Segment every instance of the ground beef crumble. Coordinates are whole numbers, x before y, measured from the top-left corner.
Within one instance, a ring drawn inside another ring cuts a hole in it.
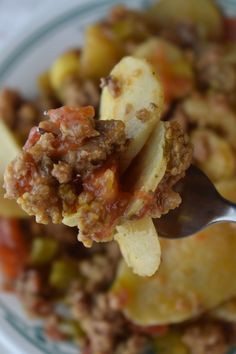
[[[188,136],[184,134],[178,123],[174,121],[170,122],[166,122],[166,141],[167,145],[168,157],[167,168],[164,176],[157,188],[155,192],[156,202],[154,207],[151,212],[151,216],[159,217],[169,211],[178,207],[181,202],[181,198],[179,194],[173,190],[174,185],[182,178],[184,177],[186,171],[190,165],[192,160],[192,148]]]
[[[115,226],[125,211],[131,197],[131,192],[123,192],[119,180],[119,154],[125,150],[128,142],[125,135],[124,122],[116,120],[94,120],[94,111],[92,107],[72,108],[64,107],[48,112],[50,119],[42,122],[32,129],[22,152],[8,167],[5,174],[6,197],[15,199],[29,215],[35,215],[37,222],[46,224],[50,222],[57,224],[62,222],[70,226],[77,226],[79,230],[78,238],[86,247],[91,247],[93,241],[110,241],[113,237]],[[152,217],[158,217],[177,207],[181,201],[179,194],[175,193],[171,187],[183,176],[191,161],[191,149],[185,136],[176,122],[165,122],[166,136],[166,157],[168,162],[165,175],[157,189],[148,210]],[[145,120],[146,110],[139,112],[140,116]],[[145,214],[147,209],[145,202]],[[141,211],[139,217],[143,216]]]
[[[32,128],[31,132],[22,152],[9,166],[6,172],[5,179],[5,184],[7,192],[7,197],[16,198],[18,202],[28,214],[36,216],[37,222],[44,223],[60,223],[64,213],[70,212],[76,208],[77,198],[82,189],[82,184],[86,179],[87,175],[99,167],[112,156],[124,150],[126,141],[124,130],[124,124],[120,121],[111,120],[109,121],[96,121],[93,119],[94,113],[92,106],[78,109],[63,108],[49,111],[50,120],[44,121],[40,123],[38,128]]]
[[[36,124],[40,121],[40,115],[39,111],[34,103],[30,101],[25,99],[19,92],[12,89],[3,89],[0,93],[0,116],[6,124],[11,130],[13,132],[20,143],[23,143],[26,139],[32,126]]]
[[[84,80],[73,77],[69,77],[63,84],[60,95],[63,103],[67,106],[77,107],[81,107],[87,105],[91,105],[98,108],[100,95],[98,85],[93,81],[89,79]]]
[[[119,82],[114,76],[111,75],[105,78],[101,78],[101,80],[100,87],[102,88],[107,87],[110,93],[114,98],[118,97],[121,93],[121,86]]]
[[[228,346],[227,339],[226,330],[223,325],[218,322],[207,322],[205,323],[201,323],[193,324],[186,328],[183,334],[183,340],[185,344],[189,347],[191,354],[226,354]]]

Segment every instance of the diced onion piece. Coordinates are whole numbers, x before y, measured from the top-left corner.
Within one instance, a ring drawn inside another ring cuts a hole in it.
[[[141,276],[152,276],[157,270],[159,266],[161,253],[160,245],[157,233],[154,225],[151,218],[147,217],[138,220],[128,221],[121,225],[117,227],[117,233],[114,237],[118,243],[122,254],[128,266],[132,268],[133,272]]]
[[[162,87],[157,75],[151,65],[144,59],[140,59],[132,57],[125,57],[117,64],[111,72],[111,78],[115,80],[121,91],[114,95],[107,85],[102,90],[100,116],[103,120],[116,119],[122,120],[126,126],[126,132],[127,136],[130,140],[127,150],[121,158],[122,168],[124,171],[133,159],[141,150],[155,126],[160,119],[163,107],[163,94]]]

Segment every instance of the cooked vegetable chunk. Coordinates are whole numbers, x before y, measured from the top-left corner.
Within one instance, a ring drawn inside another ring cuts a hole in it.
[[[110,74],[110,79],[116,84],[116,90],[112,89],[108,82],[103,89],[101,100],[100,116],[102,120],[111,119],[120,119],[124,122],[126,135],[130,142],[126,151],[121,161],[123,171],[128,167],[132,160],[141,150],[155,126],[160,119],[163,107],[163,94],[161,84],[157,75],[148,63],[144,60],[131,57],[124,57],[113,69]]]
[[[153,66],[156,71],[160,76],[161,82],[163,86],[165,101],[168,104],[171,100],[183,97],[189,94],[193,90],[194,84],[194,73],[192,64],[187,55],[176,46],[166,40],[158,38],[151,38],[137,47],[133,54],[135,57],[147,59]]]
[[[236,284],[232,280],[236,270],[235,256],[236,248],[235,228],[230,224],[217,224],[189,238],[176,240],[161,240],[162,260],[159,270],[152,278],[141,278],[135,275],[122,263],[116,280],[112,290],[112,294],[119,299],[120,293],[125,300],[120,306],[128,317],[133,321],[141,325],[148,325],[176,323],[195,317],[208,310],[212,309],[221,303],[226,301],[236,295]],[[236,192],[235,181],[220,183],[217,187],[221,193],[232,200],[236,201]]]
[[[115,234],[114,239],[118,242],[123,256],[128,266],[132,268],[133,272],[141,276],[150,276],[154,274],[158,268],[160,263],[160,259],[161,253],[160,245],[155,227],[150,217],[145,217],[139,220],[128,221],[124,223],[117,227],[117,234]]]
[[[82,50],[80,63],[81,71],[82,75],[88,78],[96,79],[98,80],[102,77],[107,75],[112,68],[122,56],[123,52],[120,43],[115,40],[115,38],[111,38],[107,33],[105,28],[100,25],[92,25],[86,28],[84,48]]]
[[[173,26],[172,31],[176,30],[175,29],[174,25],[187,25],[191,30],[192,26],[194,29],[201,38],[208,39],[213,39],[220,38],[223,33],[223,22],[222,17],[219,10],[212,0],[161,0],[151,7],[150,13],[158,22],[161,26],[165,28],[171,25]]]
[[[73,50],[64,53],[56,59],[51,68],[49,74],[50,82],[52,86],[56,93],[57,94],[59,94],[62,86],[66,79],[67,79],[71,77],[78,77],[80,72],[80,59],[79,52],[75,50]]]

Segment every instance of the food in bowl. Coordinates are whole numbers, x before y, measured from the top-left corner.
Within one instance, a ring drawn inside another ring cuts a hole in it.
[[[181,200],[180,195],[172,189],[188,168],[192,157],[190,144],[177,122],[159,122],[162,111],[162,90],[153,68],[145,60],[132,57],[124,57],[115,67],[108,79],[119,89],[114,93],[109,87],[109,82],[103,89],[101,101],[101,118],[94,120],[95,111],[92,106],[80,107],[63,107],[48,111],[49,119],[41,122],[38,127],[33,127],[21,153],[8,165],[4,178],[7,197],[16,199],[20,206],[30,215],[36,216],[36,221],[45,224],[52,222],[56,224],[63,223],[71,227],[78,226],[78,238],[86,247],[91,247],[93,242],[108,242],[114,238],[118,243],[127,262],[137,274],[149,276],[154,274],[160,264],[160,249],[157,235],[152,219],[160,216],[177,207]]]
[[[96,243],[90,248],[85,248],[76,240],[78,229],[61,225],[41,225],[26,217],[16,206],[9,218],[1,217],[1,267],[5,276],[5,285],[12,288],[30,313],[45,318],[45,332],[52,338],[78,341],[83,353],[144,353],[150,350],[155,353],[226,353],[233,348],[235,340],[234,307],[236,288],[233,279],[235,272],[235,229],[231,224],[215,226],[188,239],[178,240],[161,240],[162,258],[158,271],[152,277],[141,277],[133,273],[121,259],[120,252],[115,242]],[[99,80],[102,76],[104,106],[100,107],[100,117],[114,119],[113,124],[119,124],[120,137],[115,145],[114,154],[125,154],[128,148],[125,122],[121,123],[123,105],[117,108],[120,86],[112,75],[125,56],[140,60],[146,59],[160,77],[164,90],[164,105],[160,125],[173,127],[178,122],[193,144],[193,160],[209,175],[223,195],[234,201],[235,189],[235,81],[236,74],[235,43],[227,37],[223,16],[212,1],[163,1],[144,11],[129,10],[121,6],[114,9],[107,19],[92,25],[86,31],[84,47],[79,50],[73,49],[59,57],[49,70],[39,78],[40,100],[30,101],[8,88],[2,92],[0,102],[2,122],[13,150],[18,150],[16,141],[24,143],[31,128],[36,125],[52,124],[43,115],[44,110],[56,115],[65,113],[59,106],[77,107],[71,112],[89,114],[97,132],[109,124],[109,120],[100,121],[98,111],[100,91]],[[60,173],[64,169],[58,166],[53,173],[53,178],[68,178],[68,174]],[[118,227],[117,240],[126,234],[127,228],[121,223]],[[62,301],[68,312],[66,316],[57,310]],[[94,105],[97,119],[93,121],[93,109],[87,107],[85,111],[80,107]],[[145,232],[150,225],[150,217],[141,226]],[[139,100],[142,108],[147,88]],[[32,146],[29,138],[25,151],[39,145]],[[138,117],[145,121],[145,115],[142,110]],[[133,231],[132,224],[128,229],[130,235]],[[163,201],[162,189],[158,197]]]

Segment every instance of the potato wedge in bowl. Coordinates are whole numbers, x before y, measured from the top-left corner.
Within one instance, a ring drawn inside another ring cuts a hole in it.
[[[118,302],[121,295],[127,300],[120,305],[129,318],[136,323],[143,326],[152,325],[159,325],[171,323],[178,323],[198,316],[204,312],[211,310],[219,305],[235,296],[236,292],[236,283],[231,280],[236,269],[235,258],[236,245],[235,230],[233,225],[229,224],[221,224],[212,226],[190,238],[175,240],[167,240],[161,239],[162,261],[159,270],[156,275],[150,278],[141,278],[132,273],[123,262],[120,267],[117,277],[112,289],[112,295],[118,298]],[[225,196],[236,202],[236,184],[235,180],[227,180],[218,184],[217,189]],[[216,310],[215,314],[221,316],[227,316],[227,306]]]
[[[161,84],[151,65],[145,60],[132,57],[125,57],[115,67],[108,78],[104,80],[104,85],[101,101],[100,120],[94,120],[95,111],[92,106],[78,108],[62,107],[48,112],[50,120],[41,122],[38,128],[33,128],[21,154],[6,168],[5,178],[6,196],[16,200],[29,215],[35,215],[37,223],[63,223],[69,226],[77,226],[79,230],[78,238],[85,246],[90,247],[93,241],[104,242],[112,240],[114,235],[128,264],[140,275],[153,275],[158,268],[160,261],[160,248],[157,234],[151,218],[156,217],[179,205],[181,197],[172,191],[172,187],[183,175],[191,160],[191,149],[186,138],[176,123],[160,122],[163,100]],[[132,160],[136,167],[128,168]],[[130,185],[129,179],[136,181]]]

